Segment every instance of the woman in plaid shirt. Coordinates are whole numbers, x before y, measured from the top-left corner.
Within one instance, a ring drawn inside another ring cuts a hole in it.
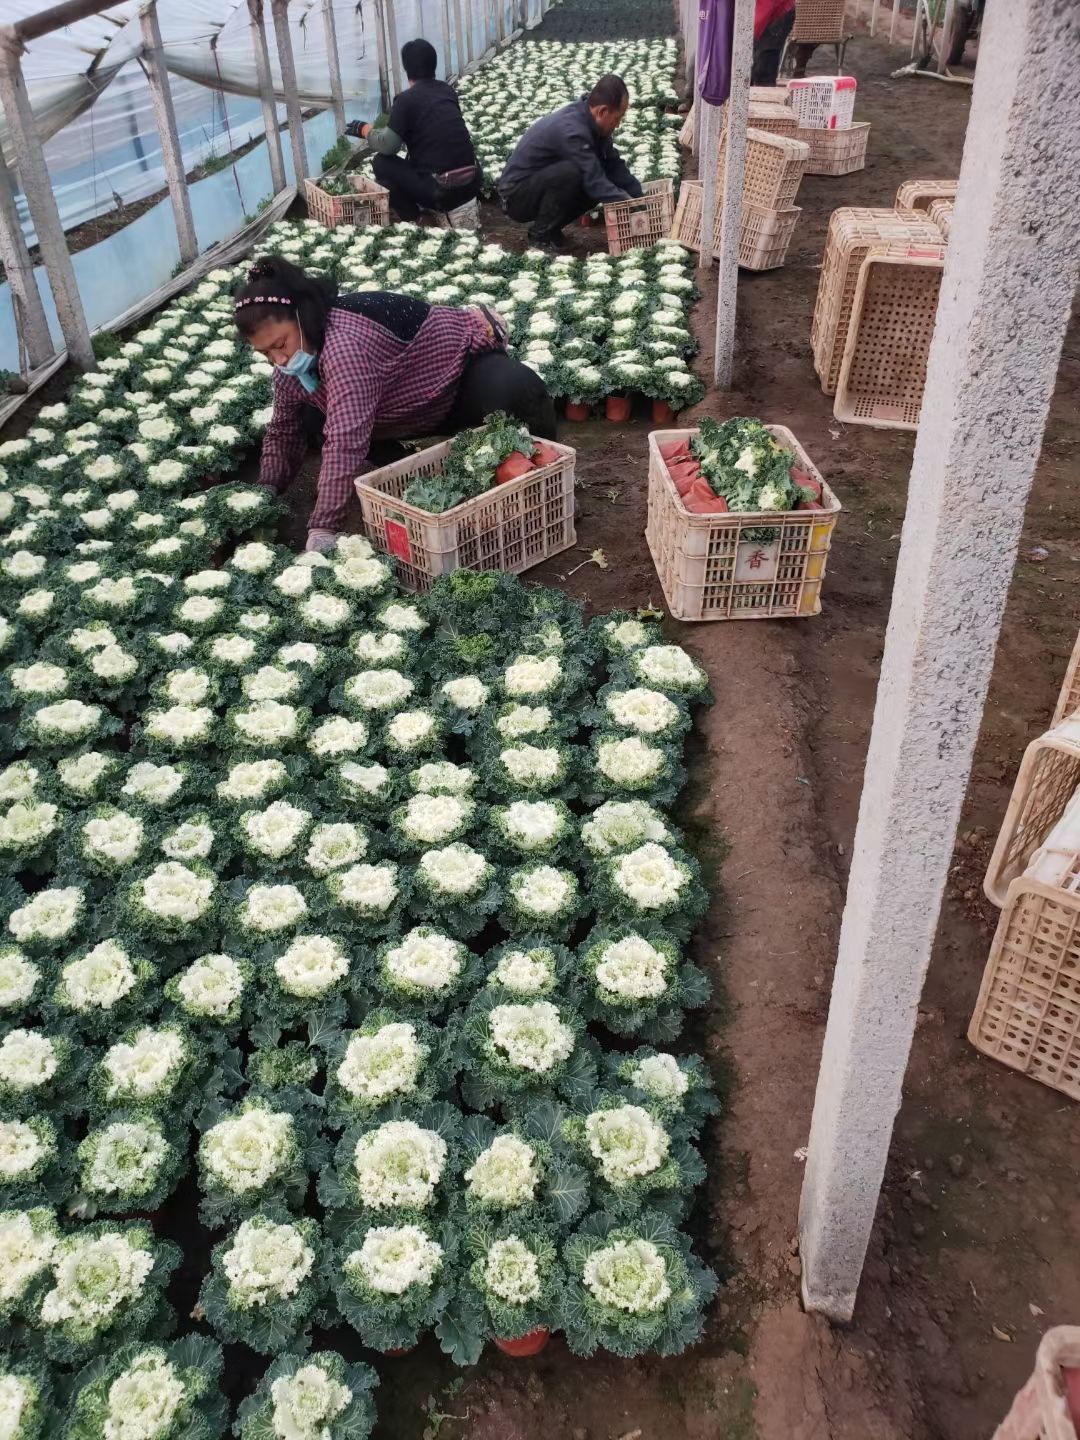
[[[540,438],[555,439],[555,407],[540,376],[506,354],[507,331],[499,316],[485,307],[458,309],[430,305],[413,297],[375,291],[340,296],[332,279],[311,276],[279,257],[266,257],[255,262],[234,305],[238,331],[274,365],[272,418],[264,436],[259,481],[279,491],[296,476],[306,454],[309,406],[326,418],[316,504],[309,522],[307,550],[328,550],[342,528],[356,476],[371,468],[368,457],[372,440],[453,433],[482,423],[487,415],[499,409],[515,416]]]

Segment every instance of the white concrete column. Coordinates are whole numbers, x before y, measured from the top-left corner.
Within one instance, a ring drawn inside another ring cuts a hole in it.
[[[698,95],[695,131],[695,142],[699,144],[699,172],[702,183],[702,213],[699,258],[699,268],[710,269],[714,259],[714,243],[720,134],[722,119],[721,109],[707,102]],[[702,132],[699,138],[697,128],[699,124]]]
[[[152,0],[140,14],[144,68],[150,92],[177,234],[181,262],[187,266],[198,257],[198,247],[184,164],[163,50],[156,0]]]
[[[385,111],[389,111],[392,101],[390,75],[386,52],[384,9],[384,0],[375,0],[375,26],[378,64],[380,84],[380,106]]]
[[[11,288],[17,333],[23,346],[31,369],[44,364],[54,353],[54,347],[15,202],[11,175],[0,151],[0,257]]]
[[[272,17],[278,54],[282,91],[285,101],[290,141],[294,164],[295,180],[298,191],[302,190],[303,180],[308,177],[309,171],[306,149],[288,16],[288,0],[271,0]]]
[[[749,98],[748,91],[753,59],[754,0],[736,0],[734,23],[731,86],[727,113],[728,127],[722,197],[722,223],[719,258],[717,317],[715,336],[714,384],[721,389],[730,390],[733,376],[738,267]]]
[[[388,61],[393,78],[393,92],[394,96],[400,93],[404,88],[395,12],[395,0],[384,0],[384,6],[387,30],[387,39]]]
[[[872,0],[872,7],[871,11],[869,32],[872,38],[875,34],[880,2],[880,0]]]
[[[895,36],[900,10],[900,0],[892,0],[892,7],[889,36],[889,40],[890,44],[895,43]]]
[[[333,0],[322,0],[322,7],[325,41],[327,51],[330,88],[337,136],[340,138],[345,133],[346,119],[342,80],[335,19],[333,11]]]
[[[21,183],[37,235],[39,249],[48,275],[58,316],[70,359],[79,367],[88,368],[95,364],[90,335],[73,267],[20,63],[21,43],[0,36],[0,100],[11,136],[11,144]]]
[[[274,193],[278,194],[286,188],[286,176],[280,131],[277,118],[277,106],[269,58],[263,6],[263,0],[248,0],[252,41],[256,68],[257,78]]]
[[[812,1124],[800,1215],[805,1305],[841,1322],[850,1319],[874,1217],[944,888],[1032,478],[1041,443],[1080,265],[1080,66],[1080,9],[1069,0],[1013,0],[988,7],[915,452]]]

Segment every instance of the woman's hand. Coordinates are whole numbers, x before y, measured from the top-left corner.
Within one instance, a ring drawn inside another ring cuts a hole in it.
[[[304,550],[309,552],[313,551],[322,553],[331,550],[338,540],[337,532],[323,529],[311,529],[308,534]]]

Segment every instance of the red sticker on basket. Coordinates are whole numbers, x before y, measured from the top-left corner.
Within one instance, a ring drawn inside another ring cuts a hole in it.
[[[392,555],[410,564],[414,561],[411,544],[406,526],[402,522],[388,520],[385,524],[385,535],[388,552]]]

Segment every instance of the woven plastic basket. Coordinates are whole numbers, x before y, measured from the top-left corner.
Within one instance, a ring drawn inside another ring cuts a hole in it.
[[[801,210],[797,207],[780,210],[764,210],[744,204],[741,211],[739,266],[756,272],[783,266]],[[700,252],[703,200],[703,184],[698,181],[683,181],[670,238],[696,252]],[[714,221],[714,256],[719,252],[723,214],[718,205]]]
[[[607,234],[609,254],[618,256],[632,249],[649,247],[669,235],[674,217],[674,199],[673,182],[669,179],[645,182],[641,199],[606,203],[603,207]]]
[[[748,118],[748,127],[773,134],[782,135],[792,139],[796,138],[799,123],[794,111],[785,104],[773,102],[757,102],[751,101],[749,105]]]
[[[1080,781],[1080,715],[1060,721],[1027,747],[1016,778],[1009,803],[984,879],[984,891],[994,905],[1004,905],[1010,883],[1022,874],[1030,859],[1062,816]]]
[[[781,83],[774,86],[752,86],[748,87],[749,104],[760,103],[766,103],[788,105],[787,83]]]
[[[679,133],[679,145],[688,150],[692,150],[694,144],[696,124],[694,111],[692,108],[687,114]]]
[[[810,152],[806,173],[813,175],[839,177],[865,169],[870,127],[869,122],[858,122],[843,130],[826,130],[799,128],[797,138],[808,145]]]
[[[1080,708],[1080,635],[1078,635],[1066,671],[1052,720],[1052,727],[1056,727],[1062,720],[1076,713]]]
[[[448,441],[356,479],[366,535],[379,550],[393,557],[400,584],[413,591],[427,591],[438,576],[460,568],[520,572],[575,544],[574,491],[576,452],[565,445],[555,445],[559,460],[498,486],[441,514],[431,514],[401,499],[408,485],[417,478],[441,474],[450,446]]]
[[[341,225],[366,226],[386,226],[389,222],[389,191],[365,175],[350,175],[349,180],[355,193],[351,195],[330,195],[313,180],[304,180],[305,197],[310,217],[331,228]]]
[[[948,240],[951,233],[951,227],[954,208],[954,203],[951,199],[940,198],[932,202],[929,207],[930,218],[937,224],[944,238]]]
[[[811,331],[811,341],[815,366],[825,393],[835,393],[839,377],[860,268],[871,249],[892,248],[905,252],[912,248],[926,248],[929,254],[936,255],[940,252],[941,238],[939,229],[926,215],[887,209],[845,207],[835,210],[830,219]]]
[[[1046,1332],[1037,1349],[1033,1374],[1017,1395],[1005,1419],[994,1433],[993,1440],[1076,1440],[1076,1430],[1068,1412],[1063,1391],[1062,1370],[1080,1368],[1080,1327],[1060,1326]]]
[[[955,199],[958,184],[957,180],[927,180],[917,179],[904,182],[898,187],[895,202],[897,208],[927,211],[934,200],[941,199]]]
[[[690,514],[683,506],[659,447],[697,434],[696,430],[669,430],[650,433],[647,540],[670,612],[682,621],[702,621],[813,616],[820,612],[820,594],[832,535],[841,507],[833,492],[822,482],[823,510],[707,515]],[[801,468],[817,479],[821,477],[796,437],[783,426],[768,426],[773,437],[796,454]]]
[[[743,203],[766,209],[786,209],[792,206],[809,159],[809,147],[797,139],[749,128],[747,134]],[[726,132],[721,134],[718,150],[718,184],[726,159]]]
[[[788,84],[789,105],[801,128],[825,130],[847,130],[852,125],[857,86],[854,76],[794,78]]]
[[[789,38],[791,44],[840,44],[844,38],[844,16],[847,0],[797,0],[794,24]]]
[[[938,255],[931,257],[921,250],[904,254],[871,252],[861,266],[835,398],[834,415],[844,422],[890,429],[918,428],[944,264],[944,250],[940,246]]]

